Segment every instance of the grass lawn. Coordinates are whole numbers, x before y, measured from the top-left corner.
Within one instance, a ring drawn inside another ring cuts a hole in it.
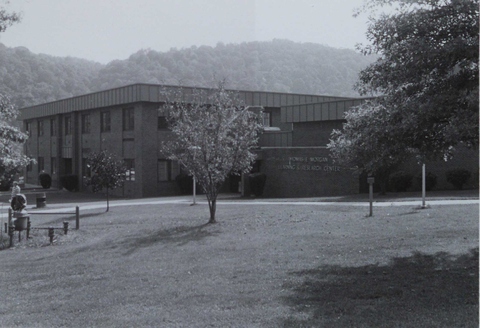
[[[80,230],[58,235],[53,246],[49,246],[46,231],[34,230],[32,239],[16,244],[15,248],[0,251],[0,273],[2,278],[0,310],[0,327],[478,327],[478,277],[479,205],[437,206],[421,211],[408,206],[376,208],[373,217],[366,217],[367,209],[348,206],[218,205],[217,224],[205,225],[208,220],[208,205],[173,204],[169,205],[114,207],[107,214],[98,210],[82,214]],[[48,218],[32,216],[32,226],[62,225],[63,217]]]

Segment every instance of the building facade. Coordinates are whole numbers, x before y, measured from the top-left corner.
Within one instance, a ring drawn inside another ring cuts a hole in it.
[[[37,183],[39,173],[44,171],[52,176],[53,186],[60,187],[60,176],[72,174],[78,176],[80,190],[86,190],[83,183],[90,173],[85,161],[90,153],[106,149],[124,161],[127,168],[127,178],[123,187],[116,191],[117,195],[127,197],[149,197],[175,195],[181,193],[175,179],[181,170],[178,164],[167,159],[160,151],[160,145],[170,134],[164,113],[161,109],[166,100],[166,94],[181,92],[184,102],[191,102],[196,88],[143,84],[135,84],[21,109],[21,119],[30,137],[25,146],[25,154],[36,159],[37,163],[26,168],[25,177],[27,183]],[[299,197],[334,196],[358,193],[360,189],[359,177],[349,169],[333,163],[326,148],[332,129],[342,127],[344,111],[366,100],[341,97],[268,92],[238,91],[238,96],[246,106],[260,106],[264,108],[264,123],[267,128],[260,138],[256,170],[265,173],[267,177],[264,193],[264,197]],[[240,190],[236,184],[227,182],[226,192]]]

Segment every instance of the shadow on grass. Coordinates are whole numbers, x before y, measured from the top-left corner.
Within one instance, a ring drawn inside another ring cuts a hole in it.
[[[303,283],[297,285],[283,286],[292,291],[292,295],[285,299],[286,303],[294,309],[295,314],[283,321],[283,327],[479,327],[478,312],[479,291],[478,276],[479,272],[478,247],[468,253],[457,257],[444,253],[429,255],[415,252],[411,257],[395,258],[387,265],[370,265],[359,267],[326,266],[311,270],[299,271],[292,274],[303,278]]]
[[[151,233],[150,231],[148,235],[143,234],[139,236],[127,239],[124,246],[127,250],[123,255],[129,255],[135,252],[139,248],[151,246],[158,243],[174,244],[178,246],[182,246],[194,241],[199,241],[205,238],[217,234],[206,227],[214,227],[210,224],[203,224],[198,226],[181,226],[168,229],[164,229]]]

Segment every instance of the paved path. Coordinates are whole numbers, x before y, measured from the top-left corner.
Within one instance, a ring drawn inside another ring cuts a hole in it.
[[[369,207],[369,201],[359,202],[339,202],[317,201],[285,201],[280,199],[264,200],[252,200],[238,199],[236,200],[218,200],[216,205],[250,205],[259,206],[263,205],[296,206],[342,206]],[[106,208],[106,200],[98,201],[83,203],[67,203],[47,204],[47,208],[36,208],[28,205],[26,210],[32,213],[60,213],[65,212],[74,214],[77,204],[81,211],[86,210]],[[109,207],[150,205],[173,204],[179,204],[192,205],[192,197],[164,197],[162,198],[132,199],[133,200],[116,200],[110,201]],[[441,205],[461,205],[480,204],[478,199],[464,199],[450,200],[446,199],[442,200],[426,200],[426,206]],[[406,201],[373,202],[373,207],[404,206],[421,206],[423,201],[419,200],[415,201],[410,200]],[[7,217],[8,205],[4,202],[0,210],[0,218]],[[204,205],[208,204],[203,196],[195,202],[199,205]]]

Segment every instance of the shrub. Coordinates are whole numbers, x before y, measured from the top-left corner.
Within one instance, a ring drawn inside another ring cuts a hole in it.
[[[49,189],[51,186],[52,180],[51,176],[47,173],[43,172],[44,173],[40,173],[39,177],[40,185],[45,189]]]
[[[413,176],[403,171],[399,171],[390,175],[389,182],[389,186],[393,188],[395,191],[400,192],[405,192],[411,186],[413,178]]]
[[[69,191],[73,191],[78,190],[78,184],[79,186],[78,177],[77,175],[70,174],[72,175],[68,175],[62,176],[60,178],[60,182],[62,187]]]
[[[459,168],[455,168],[457,169],[453,169],[446,171],[446,177],[447,181],[453,185],[456,189],[460,190],[462,189],[464,184],[466,184],[469,179],[471,175],[471,174],[468,170]]]
[[[433,189],[437,184],[437,175],[434,174],[430,172],[429,171],[426,175],[426,190],[429,191]],[[420,175],[416,177],[416,178],[421,190],[422,182],[422,175]]]
[[[263,173],[254,173],[249,175],[249,181],[251,193],[252,193],[257,197],[261,196],[263,193],[266,180],[266,175]]]

